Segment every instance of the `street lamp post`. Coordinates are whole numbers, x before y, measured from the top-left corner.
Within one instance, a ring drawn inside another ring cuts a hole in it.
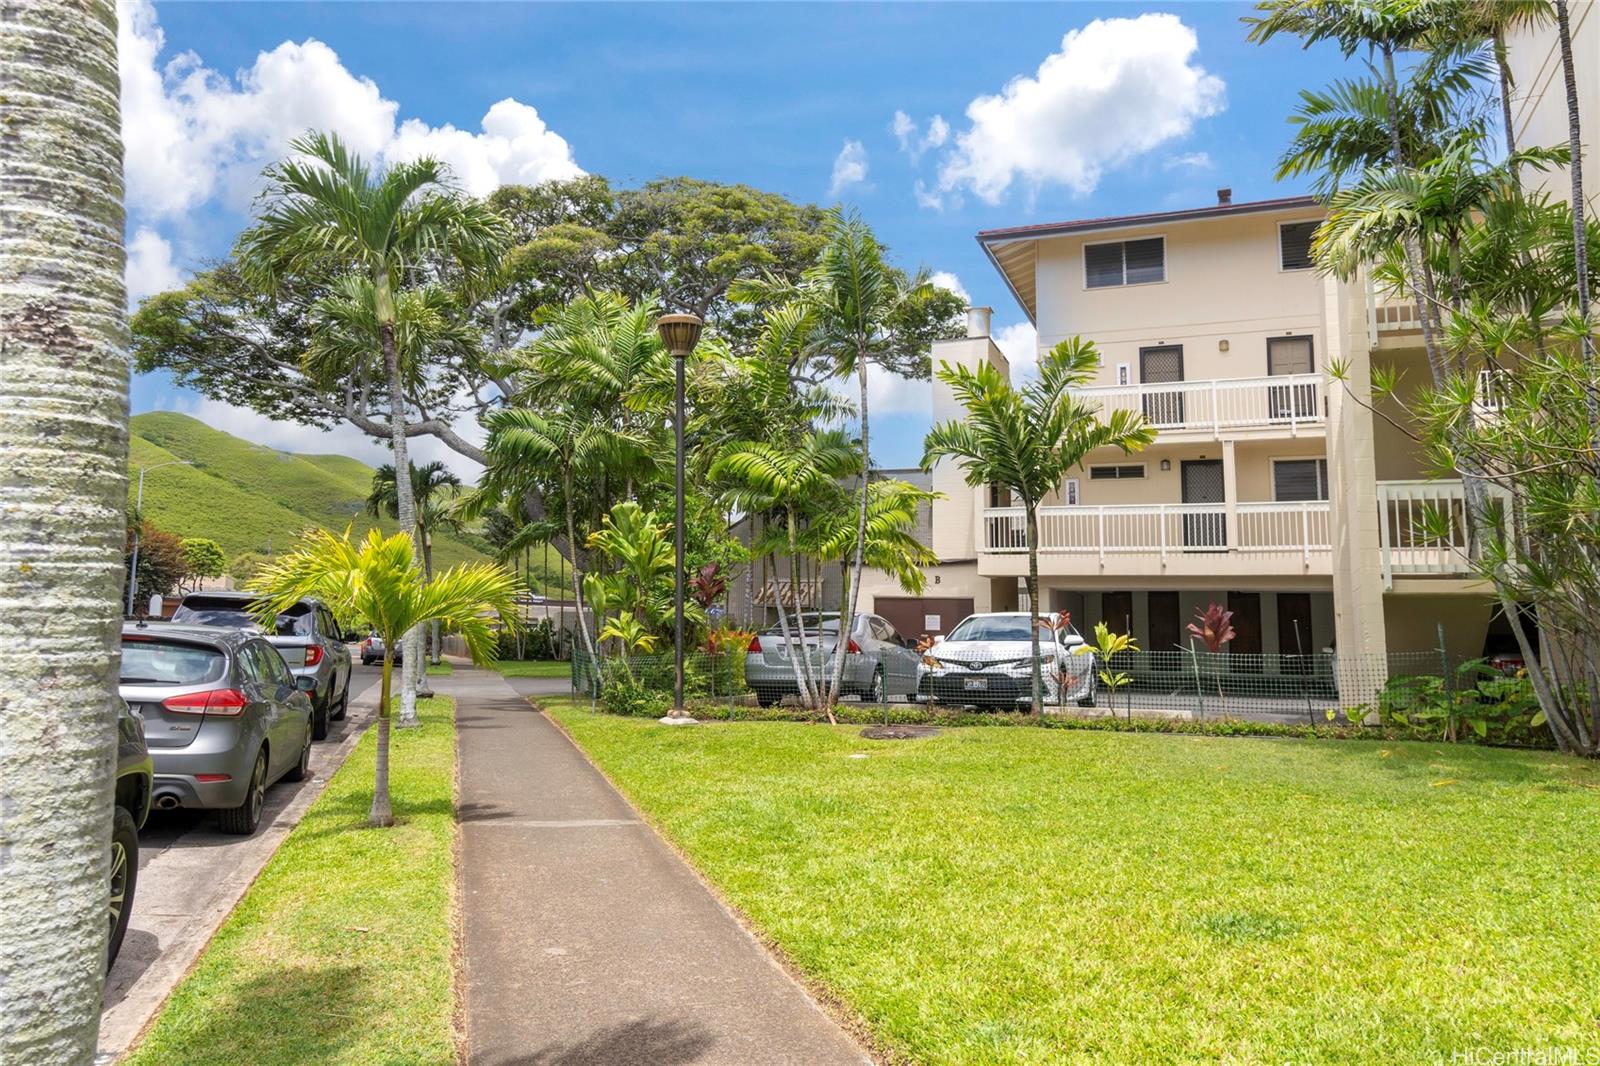
[[[661,339],[672,355],[675,365],[675,415],[674,419],[676,460],[675,483],[675,534],[676,566],[674,604],[675,640],[674,646],[675,664],[673,708],[661,721],[668,724],[690,724],[695,721],[684,709],[685,490],[684,483],[685,361],[698,341],[703,324],[699,317],[688,314],[669,314],[660,316],[657,326]]]
[[[141,542],[142,508],[142,497],[145,474],[149,471],[172,465],[193,465],[191,461],[174,460],[147,467],[139,467],[139,473],[135,512],[134,539],[126,595],[126,615],[132,617],[134,609],[134,600]]]

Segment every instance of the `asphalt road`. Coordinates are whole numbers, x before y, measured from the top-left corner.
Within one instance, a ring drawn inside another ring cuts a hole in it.
[[[317,796],[375,712],[381,667],[362,667],[357,660],[352,672],[349,711],[344,720],[330,723],[329,737],[314,746],[311,777],[297,784],[281,781],[268,790],[260,825],[251,837],[230,836],[218,831],[214,814],[202,811],[152,811],[140,838],[139,874],[128,932],[105,986],[97,1061],[111,1062],[125,1052],[294,825]]]

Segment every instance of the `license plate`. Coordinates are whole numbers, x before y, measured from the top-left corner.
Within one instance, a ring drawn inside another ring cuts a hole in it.
[[[988,678],[967,678],[963,679],[963,687],[965,691],[983,691],[987,690],[988,684]]]

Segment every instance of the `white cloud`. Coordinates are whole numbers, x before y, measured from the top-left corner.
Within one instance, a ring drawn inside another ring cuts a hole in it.
[[[287,41],[257,55],[253,64],[232,78],[206,67],[200,55],[187,51],[163,62],[164,35],[149,0],[125,0],[119,7],[119,52],[129,209],[147,219],[177,218],[218,198],[230,209],[243,209],[259,186],[260,169],[283,154],[289,141],[312,128],[338,132],[355,151],[372,158],[405,158],[431,151],[458,168],[457,177],[472,193],[481,194],[501,183],[580,175],[567,142],[548,128],[533,107],[508,99],[495,104],[482,119],[482,133],[469,133],[448,125],[435,129],[413,118],[396,127],[400,104],[385,98],[373,80],[351,73],[333,50],[319,40]]]
[[[970,295],[956,275],[947,271],[938,271],[930,275],[928,280],[932,285],[949,290],[959,296],[964,300],[970,302]]]
[[[951,128],[947,120],[936,114],[929,120],[926,132],[918,135],[918,123],[902,110],[896,110],[889,127],[895,135],[901,150],[915,162],[928,150],[943,146],[949,139]]]
[[[988,203],[998,203],[1015,181],[1032,189],[1058,183],[1080,196],[1092,193],[1105,171],[1173,139],[1188,135],[1195,121],[1223,109],[1224,83],[1193,62],[1198,47],[1197,34],[1174,14],[1144,14],[1134,18],[1100,19],[1064,35],[1060,50],[1047,57],[1032,76],[1017,76],[999,94],[976,97],[965,110],[970,125],[955,136],[955,146],[940,163],[939,188],[946,192],[967,188]]]
[[[913,151],[918,126],[910,116],[903,111],[897,109],[893,116],[890,127],[898,141],[901,151],[908,152]]]
[[[992,340],[1006,357],[1011,368],[1014,382],[1021,377],[1036,377],[1038,358],[1038,339],[1036,327],[1031,322],[1024,321],[1002,327],[992,335]]]
[[[846,187],[864,182],[868,173],[868,162],[866,150],[861,142],[847,139],[834,161],[828,196],[836,196]]]
[[[913,192],[916,203],[920,207],[942,212],[946,204],[945,197],[936,190],[928,188],[923,181],[919,179],[915,183]]]
[[[184,275],[173,262],[171,244],[153,230],[142,226],[127,243],[125,278],[129,308],[135,307],[146,297],[180,286],[184,280]]]
[[[912,414],[928,415],[931,410],[931,381],[903,378],[877,364],[869,364],[868,379],[869,414],[875,422],[881,416]],[[857,394],[851,396],[858,399]]]
[[[1208,152],[1201,151],[1181,155],[1168,160],[1163,165],[1163,170],[1209,170],[1214,166]]]

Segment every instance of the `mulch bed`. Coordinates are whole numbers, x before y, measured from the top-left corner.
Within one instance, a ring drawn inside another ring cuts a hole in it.
[[[876,740],[901,740],[925,738],[936,735],[941,731],[936,727],[927,725],[905,724],[906,725],[874,726],[863,729],[860,734],[863,739]]]

